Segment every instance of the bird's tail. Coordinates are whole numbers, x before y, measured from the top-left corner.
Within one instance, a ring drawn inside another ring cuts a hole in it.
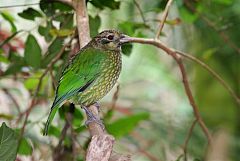
[[[54,105],[54,103],[52,107],[49,115],[46,123],[44,129],[43,134],[45,137],[48,133],[49,126],[51,123],[59,107],[59,105]]]

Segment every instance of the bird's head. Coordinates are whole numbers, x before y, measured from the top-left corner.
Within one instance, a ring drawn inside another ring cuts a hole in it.
[[[114,30],[105,30],[100,33],[94,38],[96,42],[98,47],[103,49],[106,50],[120,50],[122,44],[127,42],[126,39],[128,36],[123,34],[118,31]]]

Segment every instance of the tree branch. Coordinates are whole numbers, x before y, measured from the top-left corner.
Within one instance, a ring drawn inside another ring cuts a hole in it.
[[[168,54],[174,58],[178,65],[182,76],[184,88],[190,104],[191,104],[195,117],[197,120],[202,130],[207,138],[209,144],[211,144],[212,137],[211,136],[201,116],[199,111],[192,94],[188,81],[184,65],[183,66],[182,60],[181,58],[177,56],[177,52],[175,50],[168,47],[162,43],[158,40],[151,39],[137,38],[131,37],[130,39],[129,37],[129,42],[135,43],[148,44],[155,46],[163,50]]]
[[[146,25],[146,21],[142,10],[139,4],[136,0],[133,0],[134,3],[137,8],[138,9],[144,24]]]
[[[161,19],[160,24],[155,38],[158,39],[159,39],[161,33],[165,23],[166,19],[168,15],[169,10],[173,0],[169,0],[167,4],[163,13],[162,20]]]
[[[192,123],[192,124],[188,132],[188,134],[185,140],[183,148],[184,154],[184,161],[187,161],[187,147],[190,139],[192,135],[193,130],[197,122],[196,118]]]
[[[231,95],[238,105],[240,105],[240,99],[230,86],[223,80],[224,79],[211,68],[206,64],[197,58],[191,55],[184,53],[180,51],[175,51],[177,54],[183,56],[183,57],[195,62],[201,66],[205,69],[214,77],[215,77],[215,79],[219,81],[222,85],[229,93]]]

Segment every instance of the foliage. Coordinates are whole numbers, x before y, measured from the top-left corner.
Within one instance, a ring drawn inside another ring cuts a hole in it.
[[[0,131],[0,152],[1,160],[4,161],[14,161],[16,157],[17,150],[17,146],[18,142],[15,132],[13,130],[6,126],[6,124],[5,122],[1,124]]]
[[[55,154],[58,143],[62,143],[62,150],[71,156],[74,152],[74,148],[82,149],[76,154],[79,160],[83,159],[89,141],[86,137],[87,130],[84,124],[84,112],[77,107],[73,110],[70,104],[66,102],[58,112],[58,116],[49,129],[49,137],[42,137],[42,130],[53,99],[58,80],[63,68],[71,57],[79,50],[76,33],[75,14],[74,9],[69,5],[56,1],[40,0],[39,5],[21,7],[15,10],[5,9],[0,11],[1,24],[0,41],[0,122],[5,121],[12,129],[2,123],[0,130],[0,158],[9,161],[14,160],[18,153],[17,159],[21,160],[22,156],[28,157],[41,155],[45,160],[49,160],[51,153]],[[161,160],[174,160],[182,161],[184,156],[181,148],[187,135],[188,130],[194,117],[184,93],[178,71],[169,57],[162,56],[160,52],[149,46],[127,44],[122,47],[123,57],[123,67],[120,81],[121,87],[116,105],[110,94],[101,101],[101,110],[106,128],[117,140],[117,145],[122,144],[118,148],[130,153],[137,153],[136,160],[149,160],[155,156]],[[214,68],[230,85],[239,96],[239,85],[240,81],[239,72],[239,50],[240,34],[239,30],[240,18],[240,3],[236,0],[190,1],[185,0],[176,0],[173,4],[160,39],[162,41],[168,40],[170,46],[193,54]],[[166,0],[142,0],[136,1],[140,7],[139,9],[133,0],[120,1],[114,0],[87,0],[91,38],[95,36],[102,30],[114,28],[130,36],[154,38],[161,19],[161,14],[166,5]],[[204,120],[211,131],[217,133],[223,129],[227,133],[229,141],[228,157],[232,160],[237,161],[240,144],[239,108],[225,90],[205,71],[195,64],[186,62],[191,86],[195,92],[195,96]],[[206,155],[206,139],[197,125],[194,129],[188,149],[189,158],[204,160]],[[66,137],[61,141],[62,131],[67,125],[69,112],[73,116]],[[29,109],[31,109],[29,117],[26,123],[24,134],[20,136],[24,123],[24,119]],[[21,137],[20,142],[16,139]],[[6,5],[0,2],[1,6]],[[59,58],[53,62],[57,56]],[[43,148],[48,150],[42,151]]]

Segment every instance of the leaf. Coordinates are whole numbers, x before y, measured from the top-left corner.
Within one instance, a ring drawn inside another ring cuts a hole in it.
[[[97,35],[98,33],[99,28],[101,24],[101,21],[99,16],[98,15],[94,18],[90,16],[89,18],[90,30],[90,36],[93,37]]]
[[[73,8],[72,7],[60,2],[54,1],[50,1],[49,3],[49,0],[41,0],[40,3],[40,8],[47,16],[51,16],[60,11],[60,12],[71,11],[72,11]]]
[[[185,8],[184,7],[180,7],[182,8],[179,8],[179,10],[181,17],[182,20],[187,23],[193,23],[198,17],[196,14],[192,13]]]
[[[82,124],[82,120],[83,122],[84,117],[81,111],[79,110],[81,109],[75,108],[74,111],[73,118],[73,122],[72,123],[74,127],[80,127]]]
[[[149,118],[149,114],[147,113],[140,113],[130,116],[126,116],[128,117],[121,118],[114,122],[106,126],[107,131],[111,134],[118,138],[123,136],[127,134],[134,129],[141,120],[145,120]]]
[[[14,119],[14,116],[13,115],[9,115],[1,113],[0,114],[0,118],[3,119],[10,120]]]
[[[4,75],[9,75],[14,74],[20,71],[21,71],[21,70],[24,65],[25,64],[21,61],[17,62],[15,62],[11,63],[7,70],[4,72]]]
[[[26,138],[22,138],[20,142],[20,144],[18,150],[18,154],[25,155],[31,155],[33,151],[33,150],[32,146]]]
[[[119,9],[120,5],[120,2],[118,2],[114,0],[93,0],[89,1],[91,4],[98,8],[103,9],[105,8],[103,7],[107,7],[111,9]]]
[[[48,32],[53,36],[62,37],[64,37],[74,34],[74,30],[66,29],[59,29],[61,30],[56,29],[52,29]]]
[[[6,126],[5,122],[3,122],[0,128],[0,153],[1,161],[14,161],[16,157],[17,153],[17,147],[18,141],[15,133],[14,130],[13,130]]]
[[[122,53],[127,56],[130,56],[132,51],[133,45],[128,43],[129,44],[123,44],[122,47]]]
[[[53,38],[51,34],[50,33],[50,29],[54,28],[53,27],[52,22],[48,21],[47,22],[47,26],[46,27],[42,26],[39,26],[38,31],[40,35],[44,36],[45,40],[48,42],[50,42],[52,39]]]
[[[76,128],[81,127],[83,119],[84,119],[84,117],[81,111],[79,110],[81,109],[75,108],[74,109],[73,113],[73,117],[72,124],[74,128]],[[63,107],[58,110],[59,112],[60,118],[64,120],[67,119],[65,118],[66,114],[66,113],[70,112],[71,108],[72,108],[71,105],[71,104],[69,105],[63,105]]]
[[[0,55],[0,62],[7,63],[9,63],[9,61],[6,57],[1,54]]]
[[[27,79],[24,81],[24,85],[26,89],[31,90],[37,89],[36,88],[39,82],[39,78],[28,78],[30,79]]]
[[[29,35],[25,44],[26,48],[25,46],[24,57],[24,59],[28,65],[29,65],[35,68],[39,68],[40,67],[41,59],[41,49],[37,41],[33,35],[29,34]]]
[[[59,138],[61,134],[61,133],[60,129],[55,126],[51,125],[49,126],[48,135],[51,136],[51,135],[56,137]]]
[[[129,21],[125,21],[121,23],[118,25],[118,27],[120,30],[121,31],[125,33],[127,33],[127,35],[134,36],[135,36],[136,30],[139,29],[143,28],[144,29],[149,28],[149,26],[147,26],[143,23],[134,23]]]
[[[38,11],[32,8],[27,8],[27,9],[20,13],[18,13],[19,16],[25,19],[29,20],[33,20],[37,17],[42,17],[41,13]]]
[[[233,0],[213,0],[212,3],[216,3],[224,5],[229,5],[233,4]]]
[[[58,54],[61,49],[63,45],[63,39],[58,37],[59,38],[57,38],[52,42],[48,48],[48,53],[44,56],[41,66],[44,67],[48,65],[54,57]]]
[[[17,29],[14,23],[14,19],[9,13],[5,11],[1,11],[0,13],[4,19],[10,23],[11,27],[11,32],[15,32],[14,33],[18,30]]]
[[[65,14],[61,15],[62,19],[60,22],[61,22],[60,25],[60,29],[66,29],[75,30],[74,23],[73,24],[74,20],[74,14],[70,13]]]

